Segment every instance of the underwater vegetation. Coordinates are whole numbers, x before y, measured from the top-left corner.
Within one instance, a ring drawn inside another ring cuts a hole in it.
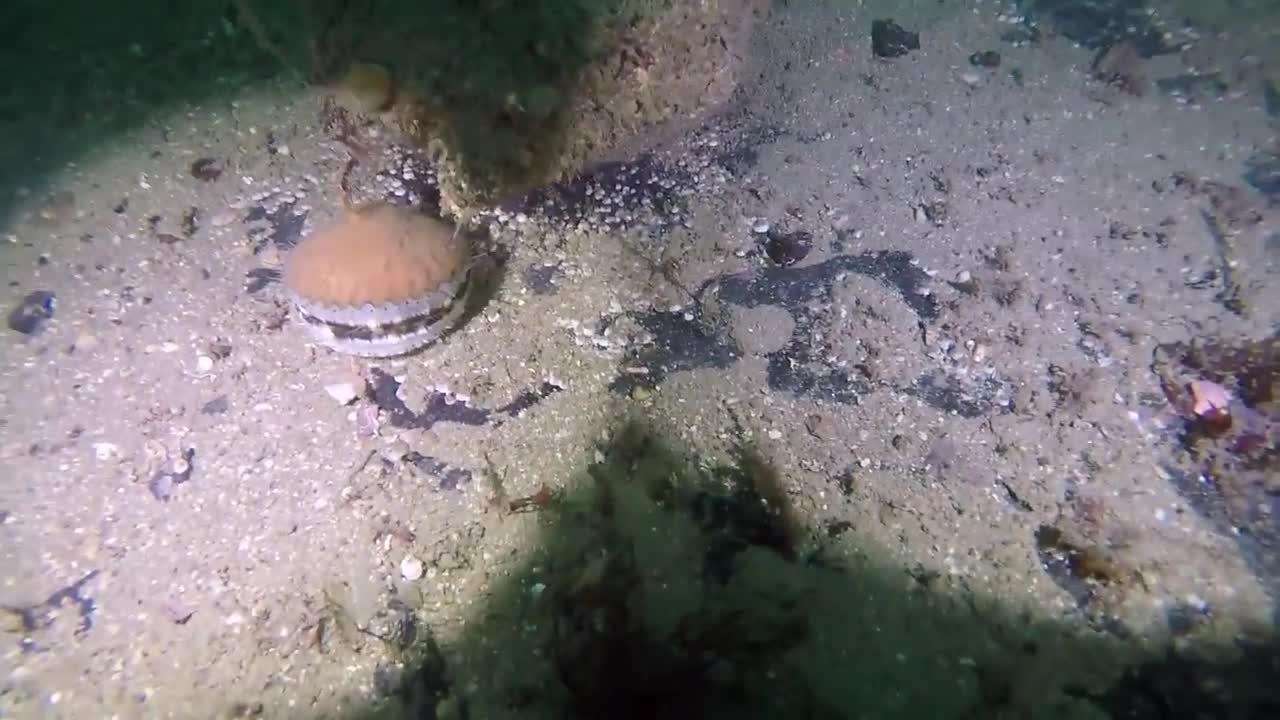
[[[383,123],[419,149],[428,151],[439,170],[444,201],[452,212],[518,195],[564,177],[634,141],[643,131],[697,108],[714,106],[728,99],[740,48],[755,18],[768,4],[757,0],[685,5],[653,0],[534,0],[518,3],[464,3],[451,0],[312,0],[288,5],[236,0],[236,13],[257,39],[283,65],[313,84],[333,91],[347,109]]]
[[[1179,411],[1178,436],[1182,451],[1175,459],[1174,476],[1183,478],[1180,487],[1199,510],[1217,522],[1243,545],[1247,557],[1259,566],[1259,577],[1280,578],[1280,335],[1257,340],[1211,339],[1162,345],[1156,349],[1152,365],[1172,406]]]
[[[844,523],[814,528],[802,523],[790,504],[784,477],[746,441],[734,443],[726,462],[693,456],[638,417],[619,422],[581,476],[564,491],[545,491],[509,503],[506,513],[535,513],[543,538],[521,569],[497,587],[461,640],[445,648],[421,625],[408,656],[420,658],[386,687],[386,697],[364,717],[464,718],[469,717],[646,718],[664,715],[710,718],[841,718],[865,716],[982,718],[1025,717],[1035,708],[1056,717],[1094,711],[1113,718],[1265,718],[1277,705],[1266,688],[1280,655],[1268,644],[1249,645],[1233,665],[1222,666],[1193,652],[1173,650],[1134,656],[1114,639],[1003,611],[1000,605],[955,592],[945,577],[890,569],[856,547],[857,528]]]

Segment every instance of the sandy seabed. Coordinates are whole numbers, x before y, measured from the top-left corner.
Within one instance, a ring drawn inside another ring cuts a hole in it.
[[[277,271],[291,244],[339,213],[344,150],[323,133],[316,98],[281,82],[151,120],[23,194],[3,229],[7,306],[29,301],[27,331],[9,331],[0,368],[0,717],[555,717],[600,715],[612,691],[633,708],[836,717],[1110,717],[1161,680],[1186,672],[1184,705],[1229,701],[1197,686],[1266,671],[1278,583],[1274,403],[1243,392],[1244,376],[1276,379],[1280,252],[1275,200],[1244,176],[1274,158],[1275,127],[1252,61],[1215,35],[1223,82],[1206,81],[1203,48],[1143,60],[1147,91],[1139,96],[1091,77],[1095,51],[994,3],[816,3],[781,5],[756,35],[748,80],[731,106],[674,143],[485,217],[502,272],[494,291],[461,329],[422,354],[394,361],[357,361],[311,346],[292,320]],[[1176,396],[1194,379],[1226,386],[1262,450],[1204,437]],[[391,152],[366,167],[368,187],[393,201],[431,205],[431,169],[409,152]],[[919,48],[889,59],[871,53],[871,20],[888,17],[919,34]],[[1182,344],[1195,341],[1212,357],[1197,364]],[[993,49],[998,66],[970,61]]]

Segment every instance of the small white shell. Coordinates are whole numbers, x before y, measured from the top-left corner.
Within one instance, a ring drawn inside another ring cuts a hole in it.
[[[400,563],[400,570],[403,578],[408,581],[415,581],[421,578],[424,572],[424,566],[421,560],[412,556],[405,556]]]

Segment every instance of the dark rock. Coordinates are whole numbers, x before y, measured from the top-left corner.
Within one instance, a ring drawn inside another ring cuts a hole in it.
[[[182,233],[185,238],[192,238],[199,229],[201,217],[201,212],[198,207],[192,206],[182,215],[181,226]]]
[[[192,164],[190,169],[192,176],[203,181],[210,182],[218,179],[223,172],[223,165],[218,159],[207,157],[195,160]]]
[[[188,448],[182,452],[180,456],[167,463],[153,475],[148,485],[150,492],[158,501],[167,502],[171,499],[176,486],[186,482],[190,480],[195,452],[194,448]]]
[[[891,20],[883,19],[873,21],[872,28],[872,42],[874,54],[879,57],[888,58],[901,56],[920,48],[918,33],[906,30]]]
[[[49,291],[34,291],[25,296],[15,308],[8,314],[8,327],[12,330],[27,335],[34,335],[39,333],[53,316],[56,308],[56,297],[54,293]]]
[[[254,255],[261,253],[269,244],[284,252],[290,250],[301,240],[308,215],[307,211],[298,205],[296,201],[282,203],[272,208],[262,204],[251,207],[244,220],[247,224],[265,220],[269,227],[266,233],[258,237],[252,237]]]
[[[1035,18],[1047,19],[1058,33],[1089,49],[1099,49],[1127,41],[1132,42],[1144,57],[1172,53],[1180,48],[1167,37],[1166,29],[1154,14],[1149,13],[1147,0],[1023,0],[1020,4]]]
[[[552,295],[559,289],[557,281],[563,274],[563,269],[559,263],[548,264],[542,263],[536,263],[529,266],[523,274],[526,287],[536,295]]]
[[[206,415],[217,415],[225,413],[229,410],[229,401],[227,395],[220,395],[202,405],[200,412]]]
[[[972,65],[981,67],[992,68],[1000,67],[1002,58],[999,52],[990,50],[974,52],[969,58],[969,61]]]
[[[257,294],[270,285],[280,282],[281,278],[281,274],[279,270],[272,268],[261,267],[263,268],[254,268],[246,272],[245,281],[245,292],[249,294]]]
[[[768,234],[765,244],[765,251],[770,260],[781,266],[789,266],[802,260],[808,255],[812,248],[812,235],[805,231],[798,231],[790,233],[779,233],[771,230]]]
[[[945,221],[948,216],[948,206],[945,201],[939,200],[928,203],[923,206],[923,211],[927,220],[928,220],[936,225],[940,225]]]

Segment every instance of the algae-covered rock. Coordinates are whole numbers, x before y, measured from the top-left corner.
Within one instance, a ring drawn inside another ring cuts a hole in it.
[[[306,68],[310,77],[346,100],[347,108],[378,117],[407,141],[431,152],[438,165],[445,210],[457,213],[570,175],[591,162],[641,150],[654,129],[696,118],[729,99],[733,91],[752,26],[768,5],[767,0],[704,0],[696,3],[667,0],[381,0],[306,0],[293,15],[270,15],[269,4],[243,0],[240,5],[256,15],[266,43],[278,45],[278,54]]]

